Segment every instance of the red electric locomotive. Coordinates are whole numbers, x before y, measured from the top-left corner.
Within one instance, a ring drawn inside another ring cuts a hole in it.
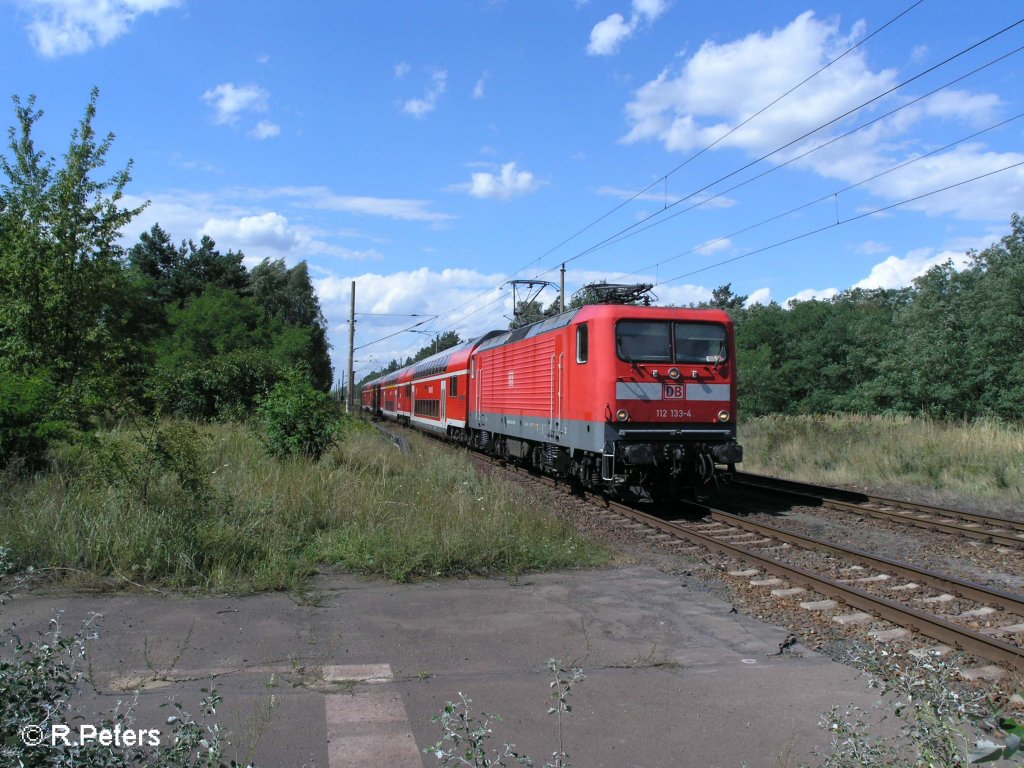
[[[460,441],[491,454],[544,471],[573,478],[583,486],[641,499],[667,497],[711,484],[723,468],[730,473],[742,459],[742,449],[736,439],[736,372],[732,322],[724,311],[593,303],[511,331],[495,331],[364,385],[363,406],[369,410]]]

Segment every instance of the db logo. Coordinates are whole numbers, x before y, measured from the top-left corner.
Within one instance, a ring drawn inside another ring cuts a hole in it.
[[[685,399],[685,390],[683,385],[679,384],[669,384],[664,384],[663,395],[664,399]]]

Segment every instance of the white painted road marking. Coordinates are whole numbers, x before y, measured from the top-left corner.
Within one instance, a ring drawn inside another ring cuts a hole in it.
[[[411,731],[407,713],[399,691],[381,685],[372,690],[358,691],[353,694],[325,694],[325,702],[329,768],[363,768],[370,765],[379,765],[391,768],[422,768],[422,759]],[[372,671],[366,665],[357,667],[328,667],[332,681],[354,680],[384,682],[391,680],[391,671],[389,665],[373,665]]]

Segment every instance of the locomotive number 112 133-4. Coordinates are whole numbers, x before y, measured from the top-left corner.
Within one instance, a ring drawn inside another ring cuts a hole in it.
[[[656,409],[656,417],[661,418],[692,418],[692,410],[674,409]]]

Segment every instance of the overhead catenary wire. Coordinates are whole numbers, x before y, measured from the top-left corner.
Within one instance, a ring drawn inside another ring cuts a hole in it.
[[[712,142],[699,150],[659,178],[634,194],[567,238],[551,248],[529,264],[532,264],[554,252],[625,206],[634,201],[659,184],[667,184],[667,180],[677,172],[771,108],[894,23],[925,1],[918,0],[911,5],[837,56],[829,61],[817,70],[733,127],[728,130]]]
[[[1024,160],[986,173],[982,174],[924,193],[841,220],[829,224],[771,244],[744,253],[655,283],[654,287],[664,285],[770,250],[792,243],[837,227],[911,203],[1016,168],[1024,166]]]
[[[819,131],[842,120],[913,82],[965,55],[971,51],[1024,23],[1023,17],[998,31],[946,58],[942,61],[895,85],[885,91],[774,149],[679,199],[649,216],[622,229],[591,247],[582,251],[567,259],[562,259],[561,263],[569,263],[595,250],[600,246],[638,227],[654,218],[661,216],[666,211],[708,190],[712,187],[810,137]],[[537,274],[538,278],[553,272],[557,267],[553,266],[544,272]],[[1013,51],[999,58],[1004,58],[1018,51]]]
[[[773,216],[733,232],[705,242],[691,249],[624,275],[626,277],[641,274],[649,270],[659,268],[682,257],[698,252],[710,246],[729,239],[808,208],[901,169],[945,151],[957,145],[1022,118],[1024,113],[1018,114],[924,154],[898,164],[873,175]]]
[[[651,288],[655,288],[668,285],[700,273],[753,256],[804,240],[826,231],[875,215],[934,196],[967,184],[1024,166],[1024,161],[1020,161],[986,173],[979,174],[963,180],[934,189],[920,195],[916,195],[910,198],[894,203],[851,216],[845,219],[839,219],[833,222],[800,233],[795,236],[769,244],[726,259],[721,260],[677,275],[672,278],[655,282]],[[380,341],[383,341],[399,334],[412,330],[414,327],[402,330],[356,348],[357,349],[375,344]],[[829,194],[817,200],[800,207],[800,209],[829,198],[834,194]],[[786,215],[793,212],[788,211],[765,221],[770,221]],[[1006,123],[1024,117],[1024,113],[1003,122]],[[872,179],[865,179],[850,186],[854,186],[864,183]],[[870,178],[876,178],[888,172],[887,171]],[[747,228],[749,229],[760,224],[756,224]],[[917,160],[915,160],[901,165],[906,165]]]
[[[654,222],[648,223],[646,227],[636,228],[650,220],[653,216],[636,223],[605,240],[578,254],[571,259],[567,259],[566,263],[587,254],[616,243],[664,222],[748,184],[849,136],[923,100],[995,64],[1023,51],[1024,47],[1018,47],[938,87],[844,133],[830,139],[766,171],[718,193],[714,196],[703,199],[693,205]],[[736,231],[728,235],[713,239],[687,251],[630,273],[626,276],[640,273],[646,270],[658,268],[667,263],[700,250],[725,239],[733,237],[797,212],[829,198],[835,197],[857,187],[943,151],[951,147],[1020,118],[1023,115],[1016,115],[930,152],[899,164],[872,176],[828,193],[828,194],[792,209]],[[491,301],[462,318],[459,325],[453,326],[458,328],[463,326],[465,319],[492,305],[497,301]],[[924,73],[920,73],[896,87],[899,87],[921,77]],[[1002,33],[1024,22],[1023,19],[1003,29]],[[947,59],[947,63],[963,53],[963,51]],[[555,268],[553,267],[539,276],[550,274]],[[686,197],[668,206],[671,207],[686,199]],[[790,146],[801,139],[797,139],[785,146]],[[926,71],[931,71],[942,64],[933,67]],[[665,212],[661,210],[655,216]],[[870,101],[878,100],[878,96]],[[992,39],[994,35],[985,39]],[[977,47],[978,43],[971,47]]]
[[[1024,52],[1023,45],[943,85],[892,110],[831,139],[739,183],[657,221],[652,222],[646,226],[624,232],[619,236],[603,241],[579,255],[586,255],[626,240],[736,190],[804,158],[925,99],[944,89],[1013,55]],[[837,195],[925,158],[933,155],[1018,119],[1022,115],[1016,115],[986,128],[886,170],[869,178],[830,193],[826,197]],[[665,262],[659,262],[629,274],[635,274],[660,265]],[[698,250],[723,238],[717,238],[693,249]],[[801,210],[805,205],[794,209],[790,212]],[[809,204],[820,202],[820,198]]]
[[[415,330],[419,326],[423,325],[437,318],[437,314],[430,317],[413,325],[382,337],[358,346],[353,346],[353,351],[365,348],[407,332]]]
[[[925,0],[917,0],[895,16],[796,84],[709,144],[646,187],[600,216],[589,224],[547,251],[511,273],[510,278],[521,273],[574,239],[660,183],[667,183],[667,179],[698,157],[787,97],[847,55],[871,39],[923,3]],[[470,298],[462,304],[474,302],[489,293],[500,288],[500,283]],[[454,307],[441,313],[441,316],[448,316],[459,307]],[[484,306],[490,306],[497,302],[491,302]],[[548,274],[551,270],[542,274]]]

